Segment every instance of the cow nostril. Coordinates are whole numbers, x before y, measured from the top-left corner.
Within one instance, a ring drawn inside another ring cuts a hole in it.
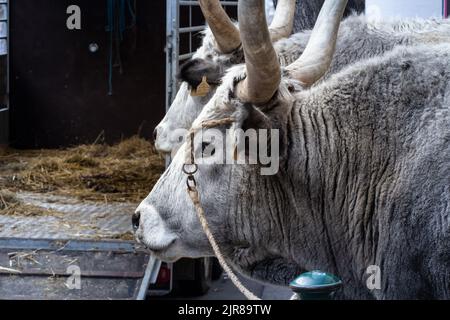
[[[137,212],[133,214],[132,219],[132,226],[134,231],[135,231],[139,228],[140,220],[140,212]]]
[[[153,132],[153,137],[155,142],[157,138],[158,130],[156,127]]]

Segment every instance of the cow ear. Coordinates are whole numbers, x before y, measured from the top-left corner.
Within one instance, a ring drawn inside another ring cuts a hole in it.
[[[191,59],[180,67],[180,71],[178,75],[179,80],[187,82],[191,88],[197,88],[202,81],[205,76],[206,80],[209,84],[219,84],[222,77],[222,71],[219,65],[212,61],[208,61],[203,59]]]

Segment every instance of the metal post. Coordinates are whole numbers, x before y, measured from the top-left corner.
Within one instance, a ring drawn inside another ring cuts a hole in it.
[[[0,0],[0,5],[6,7],[5,17],[2,16],[1,23],[5,24],[6,30],[6,35],[1,37],[1,41],[2,40],[6,42],[6,68],[5,73],[1,76],[6,78],[6,92],[4,92],[5,98],[5,105],[0,105],[0,146],[8,144],[9,136],[9,74],[9,58],[10,60],[9,52],[10,42],[9,44],[10,35],[9,16],[10,11],[9,4],[7,0]]]
[[[145,300],[148,290],[150,284],[156,283],[160,267],[161,267],[161,261],[157,260],[153,255],[151,255],[148,262],[143,279],[142,280],[136,300]]]
[[[178,72],[178,68],[179,36],[179,32],[178,28],[179,22],[179,0],[167,0],[166,5],[167,14],[166,31],[166,35],[167,39],[166,44],[166,86],[167,90],[166,95],[166,111],[170,106],[172,101],[176,94],[177,90],[177,85],[176,76]]]
[[[443,16],[444,18],[448,18],[449,16],[449,1],[447,0],[443,0]]]

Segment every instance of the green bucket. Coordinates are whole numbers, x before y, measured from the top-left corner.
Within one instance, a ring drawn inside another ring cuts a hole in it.
[[[331,300],[335,292],[342,287],[342,281],[337,277],[331,274],[321,271],[315,270],[310,272],[304,273],[292,281],[289,286],[299,297],[302,300]]]

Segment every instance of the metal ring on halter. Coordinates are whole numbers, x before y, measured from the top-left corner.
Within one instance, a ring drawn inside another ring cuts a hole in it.
[[[182,169],[183,173],[187,174],[188,175],[192,175],[196,173],[198,169],[198,168],[197,164],[184,164]],[[188,170],[188,166],[192,166],[192,171]]]
[[[197,186],[195,178],[193,175],[188,175],[186,182],[188,190],[190,191],[194,191],[195,190]]]

